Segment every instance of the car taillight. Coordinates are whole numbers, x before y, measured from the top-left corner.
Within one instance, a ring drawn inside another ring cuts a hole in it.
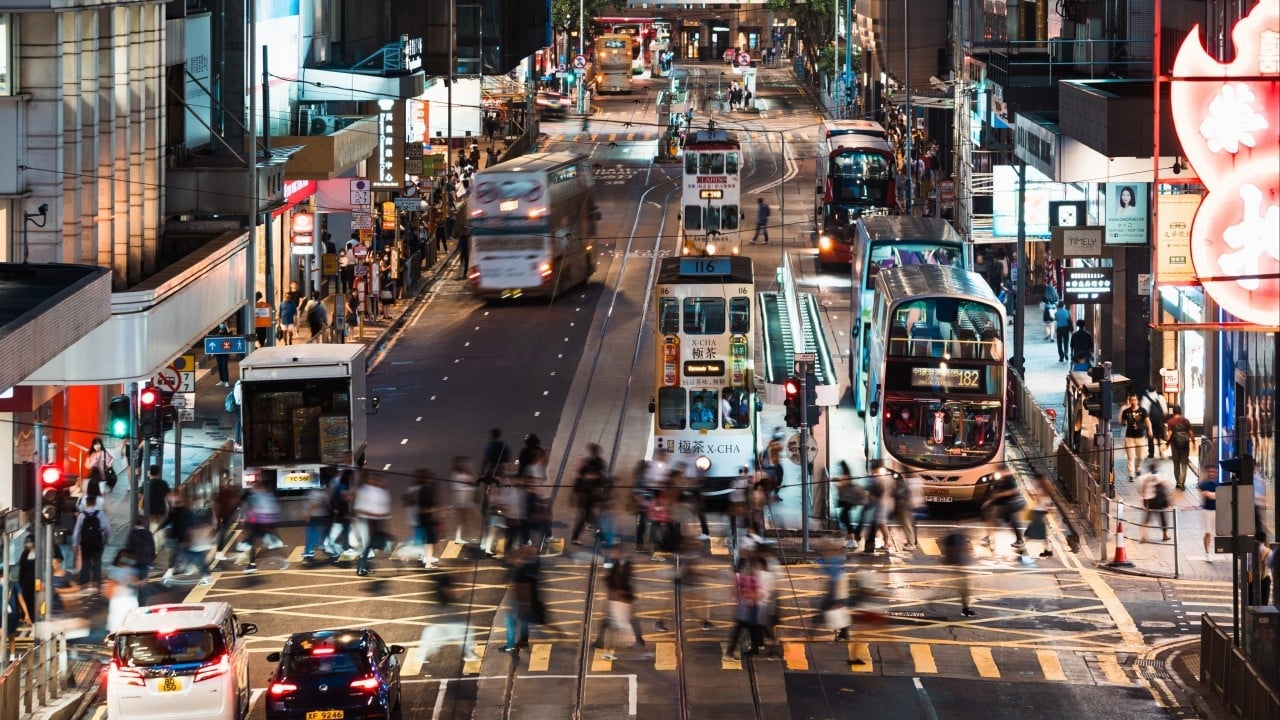
[[[111,673],[115,680],[126,685],[132,685],[141,687],[145,687],[145,681],[141,670],[128,666],[122,665],[117,661],[113,661],[111,668]]]
[[[230,670],[230,664],[229,657],[225,654],[213,662],[204,664],[197,668],[194,677],[194,681],[197,682],[219,676],[226,673]]]
[[[372,676],[355,680],[350,683],[350,688],[368,692],[376,691],[380,684],[377,677]]]
[[[480,271],[478,267],[472,267],[468,272],[468,280],[473,286],[477,286],[479,282],[480,278]]]
[[[268,690],[269,694],[273,697],[281,697],[296,691],[298,689],[296,685],[288,682],[272,682]]]

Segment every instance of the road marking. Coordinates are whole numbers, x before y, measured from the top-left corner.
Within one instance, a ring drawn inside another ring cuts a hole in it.
[[[460,557],[462,551],[465,545],[451,541],[445,548],[440,555],[440,559],[445,560],[451,560]]]
[[[999,678],[1000,674],[999,670],[994,661],[991,649],[987,647],[970,647],[970,654],[976,666],[980,676],[984,678]]]
[[[741,659],[733,654],[735,646],[725,643],[720,643],[721,649],[721,670],[742,670]]]
[[[548,671],[552,647],[550,643],[537,643],[532,645],[530,655],[528,672],[544,672]]]
[[[403,438],[400,443],[402,445],[406,445],[408,442],[408,438]],[[384,470],[388,469],[389,468],[389,464],[386,466],[384,466]]]
[[[807,671],[809,668],[805,644],[798,642],[782,642],[783,655],[787,669],[793,671]]]
[[[1082,567],[1078,572],[1080,577],[1086,582],[1090,589],[1101,602],[1115,623],[1116,627],[1121,633],[1122,641],[1127,648],[1141,649],[1145,648],[1143,635],[1138,629],[1132,617],[1111,587],[1099,577],[1099,573],[1095,570]]]
[[[413,648],[408,651],[401,672],[402,676],[410,677],[418,675],[421,671],[423,666],[422,652],[422,648]]]
[[[1127,685],[1131,684],[1123,669],[1120,665],[1115,654],[1109,653],[1100,653],[1095,656],[1107,682],[1115,684]]]
[[[476,656],[475,660],[464,662],[462,674],[467,675],[479,674],[486,649],[486,643],[475,643],[474,652]]]
[[[869,673],[873,672],[873,660],[868,643],[860,641],[848,642],[848,657],[850,664],[851,671],[858,673]],[[855,663],[856,660],[862,660],[861,664]]]
[[[935,660],[932,654],[931,646],[921,643],[914,643],[910,645],[910,650],[914,664],[914,672],[918,674],[935,674],[938,672]]]
[[[1037,649],[1036,654],[1044,676],[1045,680],[1064,681],[1067,679],[1063,671],[1060,660],[1056,652],[1044,649]]]
[[[606,650],[601,648],[593,648],[591,668],[591,672],[596,673],[607,673],[612,671],[612,661],[604,657]]]
[[[107,711],[107,707],[105,704],[97,707],[90,720],[102,720],[105,716]]]
[[[288,556],[287,561],[292,564],[301,562],[304,548],[301,546],[295,546]]]
[[[938,556],[942,555],[937,538],[929,537],[918,537],[918,541],[917,546],[922,553],[927,556]]]
[[[183,603],[198,603],[203,602],[204,598],[210,589],[216,584],[222,573],[214,571],[211,575],[212,579],[212,583],[205,585],[197,584],[186,596]]]
[[[730,552],[726,537],[716,536],[710,540],[710,553],[714,556],[728,556]]]
[[[418,416],[417,418],[416,416],[415,422],[421,422],[423,418],[422,416]]]
[[[676,655],[676,648],[675,643],[669,642],[659,642],[655,644],[655,659],[654,670],[673,670],[677,668]]]

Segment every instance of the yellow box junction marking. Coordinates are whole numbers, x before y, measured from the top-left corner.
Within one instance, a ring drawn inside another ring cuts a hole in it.
[[[673,670],[677,668],[676,655],[676,648],[675,643],[669,642],[659,642],[655,644],[656,653],[655,658],[655,670]]]
[[[1099,666],[1102,671],[1107,682],[1115,684],[1120,684],[1127,685],[1131,683],[1124,671],[1120,666],[1118,661],[1115,655],[1110,653],[1101,653],[1096,656]]]
[[[794,671],[807,671],[809,667],[805,644],[800,642],[782,642],[783,656],[787,669]]]
[[[868,643],[859,641],[848,642],[848,655],[851,671],[858,673],[869,673],[873,672],[873,662]],[[864,662],[857,664],[854,661],[860,659]]]
[[[986,647],[970,647],[971,656],[980,676],[986,678],[1000,678],[1000,672],[994,661],[991,649]]]
[[[1043,673],[1046,680],[1063,681],[1067,679],[1063,670],[1057,653],[1051,650],[1037,649],[1036,654]]]
[[[532,646],[530,654],[528,672],[546,672],[549,668],[549,664],[552,647],[550,643],[537,643]]]
[[[591,673],[604,673],[612,671],[612,661],[604,658],[605,649],[592,649],[593,655],[591,665]]]
[[[462,674],[467,675],[474,675],[479,674],[486,647],[486,643],[475,643],[474,651],[477,658],[476,660],[465,662],[463,666]]]

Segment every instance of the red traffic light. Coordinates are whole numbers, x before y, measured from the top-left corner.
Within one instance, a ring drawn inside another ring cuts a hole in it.
[[[60,488],[63,478],[62,469],[56,465],[50,464],[39,467],[39,479],[41,488]]]
[[[160,393],[155,387],[146,387],[139,391],[139,405],[141,409],[146,410],[155,408],[160,403]]]
[[[800,391],[801,387],[800,381],[796,378],[792,377],[787,379],[784,384],[784,390],[787,398],[793,398],[797,397]]]

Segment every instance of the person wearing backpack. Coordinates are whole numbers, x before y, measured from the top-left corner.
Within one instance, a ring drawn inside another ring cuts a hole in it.
[[[1194,447],[1196,440],[1194,432],[1190,421],[1183,416],[1179,405],[1174,405],[1169,408],[1171,414],[1166,424],[1168,435],[1168,443],[1173,464],[1175,488],[1180,491],[1185,489],[1186,474],[1189,463],[1190,454]]]
[[[1141,495],[1146,512],[1143,522],[1141,541],[1147,543],[1146,534],[1153,514],[1157,516],[1161,527],[1163,541],[1169,541],[1167,509],[1171,503],[1170,491],[1166,482],[1156,471],[1156,464],[1154,460],[1150,460],[1147,464],[1145,473],[1139,478]]]
[[[1153,386],[1147,386],[1141,399],[1141,406],[1148,414],[1151,426],[1151,432],[1148,438],[1148,458],[1163,457],[1164,453],[1164,446],[1167,442],[1166,421],[1168,414],[1168,405],[1163,394],[1158,392]]]
[[[78,553],[79,583],[86,586],[91,579],[100,593],[103,580],[102,571],[102,558],[110,533],[110,525],[107,515],[98,505],[98,498],[87,498],[83,510],[77,513],[76,524],[73,533],[72,543]]]

